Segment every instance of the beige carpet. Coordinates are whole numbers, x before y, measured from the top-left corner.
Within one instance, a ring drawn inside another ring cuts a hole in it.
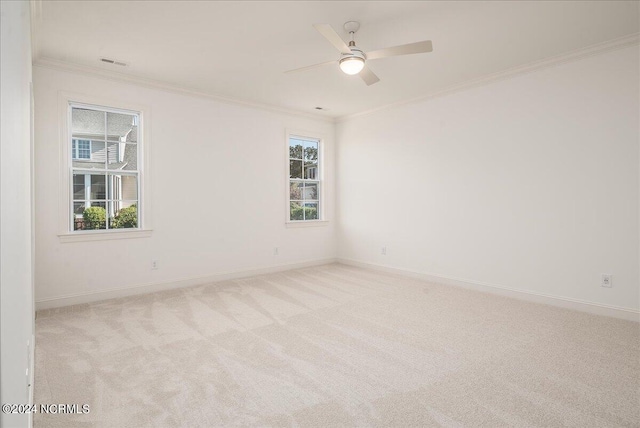
[[[37,318],[35,403],[89,403],[90,413],[83,415],[35,415],[35,427],[98,427],[331,426],[558,427],[562,426],[587,427],[640,426],[640,324],[541,305],[336,264],[43,312]]]

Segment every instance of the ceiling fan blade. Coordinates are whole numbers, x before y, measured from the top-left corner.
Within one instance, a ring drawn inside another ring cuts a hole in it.
[[[366,84],[368,86],[377,83],[380,79],[365,65],[363,69],[360,71],[359,75],[363,80]]]
[[[314,28],[332,44],[337,49],[344,54],[350,54],[351,50],[346,43],[329,24],[313,24]]]
[[[428,41],[423,41],[381,49],[365,53],[367,60],[379,59],[394,56],[412,54],[432,52],[433,49],[431,41],[427,40]]]
[[[304,71],[318,67],[319,67],[331,64],[336,64],[337,61],[333,60],[331,61],[325,62],[308,66],[300,68],[290,70],[283,72],[286,73],[294,73]]]

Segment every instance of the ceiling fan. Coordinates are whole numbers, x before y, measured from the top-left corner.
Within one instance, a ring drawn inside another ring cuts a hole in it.
[[[381,80],[366,66],[365,62],[388,57],[411,54],[426,53],[433,51],[431,40],[423,41],[376,50],[366,53],[356,46],[354,37],[360,26],[359,22],[355,21],[349,21],[344,24],[345,31],[349,33],[351,39],[348,44],[343,40],[329,24],[314,24],[313,27],[333,45],[342,54],[338,61],[340,68],[345,74],[352,75],[358,74],[368,86],[373,84]],[[290,73],[304,71],[314,68],[335,63],[337,61],[330,61],[309,66],[287,71],[284,73]]]

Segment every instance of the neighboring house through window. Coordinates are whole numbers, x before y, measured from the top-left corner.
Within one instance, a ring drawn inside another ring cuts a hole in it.
[[[141,152],[138,126],[140,114],[135,112],[71,103],[70,107],[71,113],[70,139],[71,149],[71,201],[71,231],[79,230],[139,228],[140,224],[139,207],[140,168],[138,160]]]
[[[289,215],[289,221],[300,221],[321,220],[321,174],[319,169],[321,164],[320,153],[321,140],[317,138],[289,135]]]
[[[72,139],[72,155],[73,159],[90,159],[91,151],[91,140],[82,140]]]

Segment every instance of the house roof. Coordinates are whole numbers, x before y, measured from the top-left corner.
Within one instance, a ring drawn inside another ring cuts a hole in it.
[[[120,113],[105,112],[74,107],[72,113],[72,134],[76,137],[100,140],[104,140],[105,134],[105,124],[106,130],[107,139],[113,141],[137,143],[138,128],[133,115]]]
[[[87,169],[94,169],[98,167],[103,167],[104,162],[87,161],[82,161],[74,160],[73,163],[74,168]],[[123,170],[129,163],[125,161],[124,162],[110,163],[109,165],[109,169],[118,170]],[[135,166],[134,168],[129,167],[128,170],[135,170]]]
[[[126,144],[125,146],[123,158],[123,164],[124,164],[122,169],[131,170],[137,170],[137,145],[130,144]]]

